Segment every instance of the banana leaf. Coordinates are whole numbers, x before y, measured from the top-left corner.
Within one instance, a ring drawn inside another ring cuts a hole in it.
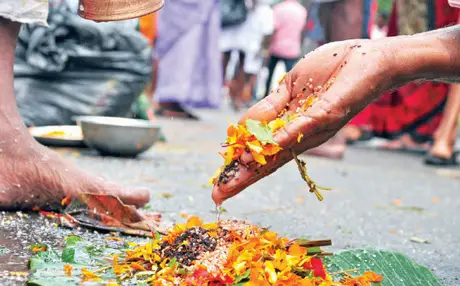
[[[442,285],[433,273],[429,269],[414,262],[406,256],[402,254],[386,250],[368,249],[357,249],[355,250],[349,250],[336,253],[332,256],[323,258],[324,262],[328,271],[336,281],[343,277],[344,273],[354,276],[358,276],[367,271],[372,271],[384,276],[381,286],[435,286]],[[66,276],[63,270],[65,263],[64,261],[71,258],[59,254],[51,250],[37,255],[30,260],[31,275],[27,285],[43,286],[68,285],[66,286],[78,285],[81,283],[80,276],[82,266],[92,270],[105,266],[101,258],[111,254],[121,254],[121,250],[111,249],[104,247],[96,252],[88,247],[88,242],[79,242],[75,245],[69,245],[66,249],[75,249],[75,259],[75,263],[71,263],[74,268],[71,277]],[[116,279],[109,271],[101,275],[103,279]]]
[[[403,254],[390,251],[373,249],[357,249],[339,252],[330,257],[325,257],[324,262],[329,273],[336,273],[333,278],[338,279],[342,276],[341,272],[353,269],[358,269],[358,271],[349,273],[353,276],[357,276],[366,271],[373,271],[384,276],[381,286],[402,286],[435,286],[442,285],[438,279],[429,269],[414,262]]]

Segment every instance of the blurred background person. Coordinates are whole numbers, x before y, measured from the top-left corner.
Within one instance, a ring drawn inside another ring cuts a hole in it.
[[[388,32],[388,25],[389,17],[387,13],[386,12],[382,12],[377,15],[377,19],[375,23],[372,27],[372,30],[370,35],[371,39],[379,39],[384,38],[387,36]]]
[[[243,104],[248,105],[252,102],[257,100],[256,95],[256,86],[258,77],[269,54],[268,49],[271,37],[274,31],[274,19],[273,10],[270,5],[271,1],[269,0],[256,0],[254,10],[249,11],[248,18],[244,25],[247,36],[245,50],[245,61],[244,66],[245,82],[242,94]]]
[[[274,71],[279,61],[283,62],[286,68],[286,71],[290,71],[301,56],[302,34],[307,22],[307,9],[296,0],[285,0],[275,6],[273,10],[274,16],[274,32],[270,42],[269,51],[270,55],[268,63],[268,76],[266,84],[265,97],[269,94]]]
[[[253,29],[248,23],[253,22],[254,10],[256,4],[256,0],[221,0],[222,13],[221,20],[222,29],[219,41],[219,47],[222,54],[222,64],[224,84],[228,91],[231,99],[232,106],[236,111],[244,105],[244,101],[242,96],[245,83],[245,74],[244,69],[246,62],[247,45],[253,36]],[[236,54],[237,58],[237,63],[234,71],[231,77],[227,74],[229,64],[231,59],[232,53]]]
[[[221,101],[222,73],[218,42],[220,30],[220,8],[218,0],[170,0],[158,14],[158,34],[155,46],[155,53],[159,63],[158,70],[158,78],[156,83],[155,98],[158,104],[155,114],[159,116],[173,117],[191,119],[199,119],[186,108],[188,107],[200,107],[215,108],[219,106]]]
[[[434,138],[435,142],[426,160],[426,164],[437,165],[456,165],[455,156],[453,150],[456,125],[456,119],[458,115],[458,91],[458,87],[449,88],[448,84],[433,82],[414,82],[406,85],[394,91],[384,93],[379,99],[364,110],[357,116],[344,128],[348,142],[370,139],[374,135],[392,140],[382,147],[393,150],[401,150],[423,152],[429,150],[429,146]],[[424,0],[399,0],[394,2],[393,9],[388,28],[388,36],[409,35],[455,24],[458,20],[458,9],[451,8],[445,0],[428,1]]]
[[[318,5],[319,20],[323,30],[325,43],[353,39],[366,38],[370,38],[370,36],[374,21],[377,12],[378,4],[376,0],[313,0],[314,5]]]
[[[370,38],[377,13],[378,8],[378,4],[376,0],[313,0],[312,5],[310,9],[311,13],[309,17],[308,32],[306,36],[316,41],[317,46],[331,42],[363,38]],[[307,154],[315,155],[335,159],[339,159],[343,158],[346,147],[346,139],[344,131],[339,131],[337,134],[324,144],[308,151]]]

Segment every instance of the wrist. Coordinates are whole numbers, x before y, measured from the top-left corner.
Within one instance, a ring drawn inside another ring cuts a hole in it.
[[[452,27],[415,35],[390,38],[388,42],[390,52],[393,56],[393,66],[395,67],[393,77],[395,86],[416,80],[436,80],[454,82],[460,82],[460,25]]]

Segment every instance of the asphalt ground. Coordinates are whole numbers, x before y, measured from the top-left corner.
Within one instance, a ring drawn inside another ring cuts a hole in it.
[[[423,157],[416,154],[383,151],[364,147],[349,147],[342,161],[311,157],[305,157],[310,175],[317,183],[334,189],[326,194],[323,202],[317,201],[314,195],[309,193],[299,175],[295,164],[291,163],[224,204],[226,211],[222,218],[246,219],[256,224],[270,227],[284,236],[318,239],[331,238],[333,243],[332,251],[354,248],[382,248],[403,252],[416,261],[430,268],[447,285],[460,285],[460,169],[442,170],[425,167],[422,163]],[[210,197],[211,188],[206,184],[223,159],[218,155],[219,145],[225,138],[227,120],[235,122],[238,115],[225,111],[207,111],[200,114],[202,120],[198,122],[167,120],[160,121],[168,141],[157,145],[137,159],[125,159],[99,156],[94,151],[59,149],[60,153],[92,173],[126,185],[148,187],[153,193],[148,209],[163,213],[165,222],[183,221],[181,214],[199,215],[207,220],[215,220],[214,205]],[[45,242],[58,247],[66,235],[73,234],[81,235],[93,241],[101,240],[103,235],[87,230],[70,230],[57,227],[47,220],[32,214],[14,213],[0,213],[0,245],[7,249],[0,253],[0,285],[20,285],[25,278],[12,272],[27,271],[27,260],[30,255],[30,243]],[[163,197],[165,193],[172,195],[169,199]]]

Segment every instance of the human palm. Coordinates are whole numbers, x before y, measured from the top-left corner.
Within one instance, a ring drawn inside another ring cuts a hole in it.
[[[240,124],[244,123],[247,118],[267,122],[276,119],[286,108],[288,115],[300,114],[274,134],[274,141],[284,149],[276,156],[276,160],[270,160],[266,165],[260,166],[248,163],[254,160],[250,153],[243,154],[240,159],[244,164],[239,164],[237,173],[232,179],[225,183],[219,182],[215,185],[213,192],[213,200],[218,203],[237,194],[253,183],[270,174],[288,162],[293,159],[292,150],[298,154],[324,143],[341,129],[348,121],[385,90],[396,84],[394,80],[395,74],[391,69],[392,55],[385,50],[386,43],[382,41],[353,40],[344,42],[332,43],[321,47],[302,58],[280,83],[278,87],[271,91],[270,95],[251,108],[240,120]],[[302,107],[313,93],[317,98],[308,109],[303,111]],[[302,140],[298,140],[301,133]]]

